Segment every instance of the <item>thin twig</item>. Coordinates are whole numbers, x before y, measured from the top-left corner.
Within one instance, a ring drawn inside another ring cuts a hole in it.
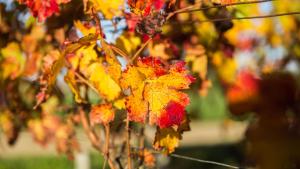
[[[100,19],[95,9],[93,7],[92,10],[92,15],[96,23],[96,33],[98,36],[99,34],[101,38],[101,40],[103,36],[101,23]]]
[[[89,123],[85,114],[85,113],[82,108],[80,108],[79,113],[82,125],[85,132],[88,136],[88,137],[92,144],[94,148],[95,148],[99,151],[102,151],[102,149],[100,145],[100,139],[90,127]]]
[[[182,159],[193,161],[201,163],[203,163],[215,165],[221,166],[234,169],[241,169],[242,167],[235,166],[219,162],[207,160],[198,159],[196,158],[183,155],[176,154],[172,153],[174,154],[170,154],[169,156]],[[161,152],[150,148],[147,150],[149,150],[153,153],[157,154],[161,154]],[[133,149],[138,150],[144,150],[137,147],[132,147]]]
[[[241,17],[236,17],[224,18],[220,18],[212,19],[204,20],[196,21],[197,23],[210,22],[217,22],[221,21],[234,20],[239,20],[256,19],[267,18],[276,17],[290,15],[299,15],[300,13],[300,12],[289,12],[285,13],[273,14],[267,15],[257,16]]]
[[[139,55],[148,44],[153,38],[151,36],[139,49],[134,55],[131,59],[130,62],[130,63],[134,62],[134,61]]]
[[[235,169],[240,169],[240,167],[235,166],[222,163],[213,161],[205,160],[198,159],[196,158],[186,156],[175,154],[171,154],[170,156],[177,158],[179,158],[192,161],[203,163],[211,164],[225,167]]]
[[[139,136],[139,146],[140,150],[144,150],[145,146],[145,124],[142,124],[141,129],[140,127],[140,132],[138,138]],[[140,158],[139,167],[140,165],[142,169],[144,167],[142,166],[144,162],[144,157],[142,156],[141,160]]]
[[[86,79],[78,73],[76,72],[75,71],[75,76],[79,78],[79,80],[88,86],[93,90],[100,96],[100,94],[96,88]]]
[[[174,16],[175,14],[185,11],[192,9],[197,7],[203,3],[201,0],[200,2],[196,3],[193,5],[191,5],[187,7],[179,9],[168,14],[168,15],[166,19],[167,20]]]
[[[179,12],[176,14],[180,13],[184,13],[193,12],[205,10],[216,8],[219,8],[231,6],[241,5],[252,4],[262,3],[274,1],[276,0],[261,0],[259,1],[253,1],[239,2],[226,4],[213,6],[203,7],[203,8],[188,10]]]
[[[167,20],[174,16],[174,15],[182,13],[186,13],[200,11],[216,8],[218,8],[230,6],[242,5],[249,4],[263,3],[265,2],[276,1],[274,0],[261,0],[257,1],[253,1],[239,2],[227,4],[212,6],[204,7],[196,9],[192,9],[195,8],[202,4],[204,2],[197,3],[193,5],[183,8],[179,9],[168,14],[167,19]]]
[[[110,43],[110,48],[115,52],[121,56],[127,61],[129,61],[129,58],[127,54],[123,51],[117,47],[111,44]]]
[[[110,128],[109,124],[105,124],[107,125],[104,125],[105,131],[105,150],[104,148],[105,160],[103,165],[103,169],[105,169],[107,161],[108,158],[109,160],[109,148],[110,132]]]
[[[103,149],[100,145],[101,145],[100,139],[95,133],[93,129],[91,128],[84,111],[82,108],[80,108],[79,113],[82,125],[84,129],[84,130],[92,144],[95,149],[99,151],[99,152],[103,154],[104,158],[106,156],[103,153],[104,152]],[[116,168],[113,162],[110,158],[107,158],[108,163],[111,169],[115,169]]]
[[[126,125],[126,139],[127,155],[127,167],[128,169],[132,169],[131,162],[131,151],[130,140],[130,136],[129,123],[129,119],[128,114],[127,112]]]

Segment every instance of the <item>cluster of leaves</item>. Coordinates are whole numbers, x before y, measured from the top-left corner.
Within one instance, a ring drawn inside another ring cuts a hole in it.
[[[259,23],[248,21],[233,22],[230,18],[252,14],[260,15],[259,5],[255,4],[251,7],[225,7],[240,1],[232,0],[194,1],[184,0],[67,0],[19,0],[9,4],[0,3],[0,47],[0,80],[0,124],[10,144],[15,142],[21,129],[28,128],[37,142],[44,145],[54,139],[58,150],[72,157],[73,151],[79,150],[75,127],[81,124],[94,147],[104,155],[111,168],[122,167],[127,164],[129,168],[142,165],[153,166],[155,162],[152,152],[157,151],[168,154],[174,152],[184,132],[190,130],[189,124],[190,120],[186,108],[190,102],[189,96],[184,92],[195,81],[195,88],[201,97],[206,96],[212,84],[209,78],[209,72],[215,72],[222,83],[231,111],[237,116],[253,110],[265,122],[272,109],[280,114],[275,120],[287,119],[285,112],[291,108],[295,111],[300,111],[296,104],[298,98],[296,83],[290,75],[275,73],[292,60],[298,62],[300,37],[290,38],[292,34],[298,34],[299,19],[293,16],[288,16],[279,20],[264,20]],[[152,137],[154,151],[145,147],[145,135],[144,131],[146,127],[155,127],[156,133]],[[290,51],[281,60],[271,61],[268,54],[284,48]],[[274,11],[291,11],[295,8],[274,1]],[[241,62],[239,55],[251,53],[259,59]],[[272,93],[280,88],[289,88],[276,97]],[[273,25],[281,24],[280,32],[272,31]],[[203,22],[209,19],[223,19],[215,22]],[[267,90],[273,82],[279,85]],[[207,9],[200,12],[192,12],[200,9]],[[70,92],[74,97],[70,100]],[[256,156],[261,152],[254,152]],[[291,83],[282,83],[287,80]],[[249,34],[249,29],[254,32]],[[262,145],[254,143],[258,147]],[[284,122],[282,128],[286,127]]]

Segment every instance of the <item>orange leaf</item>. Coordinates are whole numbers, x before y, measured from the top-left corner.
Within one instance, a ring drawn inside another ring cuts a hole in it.
[[[126,99],[126,106],[130,120],[140,122],[144,122],[148,116],[150,124],[155,124],[162,128],[180,125],[185,115],[185,108],[189,103],[189,99],[187,95],[179,90],[183,89],[187,89],[194,79],[190,76],[184,66],[184,62],[178,62],[172,65],[168,68],[165,68],[158,59],[152,57],[148,57],[138,60],[137,66],[128,66],[127,70],[123,72],[121,80],[123,88],[131,88],[131,94]]]
[[[111,104],[99,104],[101,105],[97,105],[93,107],[90,113],[90,117],[91,125],[94,126],[96,124],[105,124],[103,125],[110,123],[114,118],[115,113],[113,109]]]

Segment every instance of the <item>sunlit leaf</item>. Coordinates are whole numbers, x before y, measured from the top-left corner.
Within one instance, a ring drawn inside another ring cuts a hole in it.
[[[102,64],[98,62],[91,64],[88,68],[89,79],[95,87],[99,92],[102,95],[107,99],[109,100],[113,100],[117,98],[120,94],[121,90],[120,86],[114,80],[107,72],[106,69],[103,64]]]
[[[177,90],[187,89],[193,80],[184,67],[184,62],[178,62],[167,69],[163,67],[160,61],[154,58],[148,57],[138,61],[137,67],[133,66],[129,66],[122,76],[122,80],[128,82],[122,85],[126,88],[130,87],[131,91],[131,95],[128,96],[126,100],[126,105],[130,119],[134,121],[143,122],[149,117],[150,124],[155,124],[162,128],[180,125],[185,115],[185,108],[189,103],[189,99],[187,95]]]
[[[66,3],[70,1],[71,0],[18,0],[20,4],[21,3],[27,5],[27,7],[29,7],[33,16],[38,18],[40,20],[38,21],[43,21],[54,14],[59,12],[59,4],[62,3]]]
[[[94,8],[98,11],[101,11],[107,19],[111,19],[116,16],[120,16],[122,13],[122,9],[124,9],[125,2],[123,1],[125,0],[113,0],[115,1],[107,0],[88,0],[90,1],[86,1],[91,3],[92,8]]]

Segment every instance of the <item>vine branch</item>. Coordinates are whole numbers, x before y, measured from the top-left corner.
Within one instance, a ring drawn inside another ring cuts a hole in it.
[[[83,109],[81,108],[80,107],[79,113],[82,125],[84,129],[84,130],[92,144],[93,147],[97,150],[102,153],[105,158],[104,150],[100,145],[100,139],[95,133],[93,129],[91,128],[87,118]],[[110,158],[106,158],[111,169],[116,169],[116,168],[113,162]]]
[[[221,18],[212,19],[197,21],[198,23],[209,22],[217,22],[221,21],[234,20],[239,20],[256,19],[267,18],[276,17],[290,15],[299,15],[300,13],[300,12],[288,12],[284,13],[275,14],[265,15],[257,16],[241,17],[237,17]]]
[[[154,37],[150,37],[139,49],[134,55],[131,59],[130,62],[130,63],[134,62],[134,61],[139,55],[148,44],[153,38]]]
[[[88,120],[83,109],[81,108],[80,107],[79,113],[82,125],[84,130],[92,144],[94,148],[98,150],[98,151],[102,151],[102,147],[100,145],[100,139],[90,127]]]
[[[132,169],[131,162],[131,150],[130,141],[130,137],[129,122],[129,118],[127,113],[126,124],[126,140],[127,156],[127,163],[128,169]]]
[[[263,3],[265,2],[276,1],[274,0],[258,0],[260,1],[255,1],[239,2],[234,3],[212,6],[204,7],[197,9],[192,9],[196,7],[197,7],[203,3],[202,1],[193,5],[183,8],[179,9],[168,14],[167,19],[167,20],[174,16],[174,15],[182,13],[186,13],[200,11],[216,8],[220,8],[230,6],[242,5],[251,4]]]

